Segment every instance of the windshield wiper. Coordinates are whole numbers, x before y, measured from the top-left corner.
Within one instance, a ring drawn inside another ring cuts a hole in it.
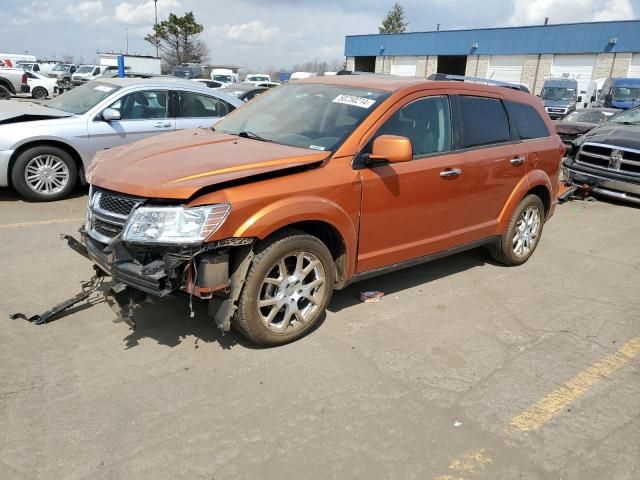
[[[240,137],[252,139],[265,142],[269,142],[271,143],[274,141],[261,136],[253,132],[249,131],[242,131],[237,134]]]

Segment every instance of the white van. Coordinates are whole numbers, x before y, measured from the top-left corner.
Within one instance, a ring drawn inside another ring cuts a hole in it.
[[[212,69],[211,74],[211,80],[219,82],[226,86],[230,85],[239,81],[238,75],[230,69]]]
[[[583,103],[584,109],[595,105],[598,100],[606,78],[600,78],[590,82],[587,88],[586,93],[583,97]]]
[[[291,81],[308,78],[312,77],[317,76],[317,73],[305,72],[294,72],[293,74],[292,72],[290,79]]]

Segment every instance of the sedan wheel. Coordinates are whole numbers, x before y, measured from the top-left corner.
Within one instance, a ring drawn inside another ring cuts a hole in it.
[[[39,201],[51,201],[66,197],[74,187],[78,178],[77,167],[72,157],[66,151],[54,146],[43,145],[25,150],[17,158],[11,172],[12,185],[22,196],[30,200]]]

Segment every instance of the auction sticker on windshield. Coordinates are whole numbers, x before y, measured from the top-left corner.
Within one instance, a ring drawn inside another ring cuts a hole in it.
[[[101,85],[99,85],[94,87],[94,90],[96,90],[104,92],[110,92],[114,89],[113,88]]]
[[[341,94],[336,97],[333,101],[333,103],[339,103],[348,105],[355,106],[367,109],[371,107],[375,102],[375,100],[357,96]]]

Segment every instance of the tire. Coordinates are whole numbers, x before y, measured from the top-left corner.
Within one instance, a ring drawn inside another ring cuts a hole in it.
[[[543,231],[545,212],[542,200],[536,194],[531,194],[523,198],[514,210],[506,231],[496,244],[489,248],[491,256],[495,261],[508,266],[516,266],[524,263],[531,257],[537,246]]]
[[[246,280],[238,301],[238,307],[232,321],[235,328],[249,340],[261,346],[271,346],[282,345],[298,339],[313,329],[324,313],[332,295],[335,276],[335,265],[331,254],[325,245],[317,238],[296,230],[286,230],[257,246],[258,249],[249,269]],[[301,269],[297,259],[302,259]],[[283,267],[287,271],[285,276],[282,271]]]
[[[45,99],[48,95],[48,94],[47,90],[43,87],[35,87],[32,91],[32,98],[40,100]]]
[[[70,88],[71,84],[71,82],[70,78],[64,78],[62,82],[63,87],[66,88]]]
[[[74,188],[78,179],[77,167],[73,159],[65,150],[52,146],[44,145],[27,149],[18,156],[11,172],[12,185],[24,199],[43,202],[58,200],[67,196]],[[27,180],[27,168],[32,179]],[[42,185],[37,184],[40,180]]]
[[[0,100],[10,100],[11,98],[11,92],[5,87],[1,85],[0,86]]]

